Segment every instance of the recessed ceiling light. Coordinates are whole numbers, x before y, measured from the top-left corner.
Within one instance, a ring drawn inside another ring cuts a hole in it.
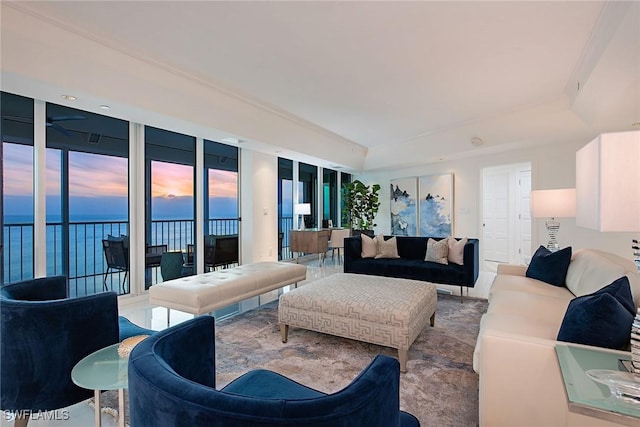
[[[78,98],[72,95],[62,94],[64,95],[61,95],[62,98],[69,101],[73,101],[77,99]]]
[[[111,107],[109,105],[103,104],[99,106],[99,108],[105,110],[109,110]]]
[[[482,146],[484,142],[481,138],[477,137],[472,137],[471,140],[471,144],[476,147]]]

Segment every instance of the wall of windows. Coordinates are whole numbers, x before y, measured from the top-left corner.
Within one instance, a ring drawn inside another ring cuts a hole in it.
[[[46,169],[47,275],[66,275],[69,279],[70,294],[74,296],[91,294],[107,290],[113,290],[123,294],[130,292],[129,279],[124,275],[128,270],[129,256],[126,244],[129,226],[128,184],[129,124],[125,121],[47,102],[46,109]],[[109,270],[109,248],[104,247],[103,240],[120,239],[124,242],[119,269]]]
[[[34,103],[32,99],[8,93],[2,92],[0,96],[0,102],[2,114],[0,156],[1,171],[0,178],[0,220],[3,224],[0,228],[0,253],[2,257],[0,280],[5,283],[32,278],[34,274],[33,251],[34,198],[33,191],[33,173]]]
[[[46,265],[46,275],[68,275],[71,296],[84,295],[110,290],[125,294],[136,294],[163,280],[160,265],[163,252],[181,252],[184,260],[184,273],[197,271],[197,261],[204,258],[204,268],[219,268],[207,262],[204,252],[199,257],[196,248],[210,236],[235,238],[235,263],[240,261],[241,230],[239,196],[241,180],[239,174],[240,150],[236,147],[167,130],[134,123],[70,107],[2,93],[2,143],[0,150],[2,195],[0,199],[2,279],[5,283],[31,278]],[[306,217],[307,227],[322,226],[322,219],[331,219],[337,225],[339,203],[337,171],[322,170],[322,181],[320,186],[317,166],[279,158],[269,168],[277,168],[278,249],[274,252],[271,247],[262,251],[280,259],[287,259],[288,233],[292,226],[294,200],[312,204],[312,214]],[[124,262],[113,268],[105,245],[112,246],[119,240],[125,248]],[[34,232],[39,226],[47,235],[39,241],[47,248],[35,248]],[[41,160],[46,178],[35,182],[34,164]],[[246,187],[247,195],[264,189]],[[139,279],[130,276],[133,262]],[[267,191],[274,192],[275,188],[270,184]],[[260,181],[250,185],[260,187]],[[158,253],[153,247],[161,247]]]

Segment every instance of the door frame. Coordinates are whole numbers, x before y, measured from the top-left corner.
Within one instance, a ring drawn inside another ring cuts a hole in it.
[[[480,198],[479,202],[480,208],[479,226],[481,230],[481,238],[484,242],[485,232],[484,200],[485,188],[485,176],[486,172],[495,171],[509,171],[509,194],[508,207],[509,211],[508,216],[509,220],[507,228],[508,259],[508,263],[520,263],[520,254],[518,250],[520,246],[517,237],[522,234],[517,231],[516,222],[519,220],[518,215],[518,207],[521,202],[518,198],[517,186],[521,171],[532,171],[532,161],[484,167],[480,169]],[[493,271],[497,263],[493,261],[486,261],[485,250],[486,245],[482,245],[481,250],[481,262],[485,270]]]

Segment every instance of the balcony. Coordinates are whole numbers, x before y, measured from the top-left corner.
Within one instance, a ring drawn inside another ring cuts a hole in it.
[[[63,275],[64,254],[68,253],[70,295],[77,296],[98,293],[104,290],[103,282],[107,266],[102,244],[102,240],[110,236],[128,235],[128,223],[124,221],[97,221],[93,222],[70,222],[69,229],[68,251],[63,247],[67,244],[63,238],[63,225],[59,222],[47,223],[47,275]],[[33,223],[5,223],[4,228],[3,263],[3,284],[33,278],[33,258],[34,254],[33,235]],[[182,251],[186,254],[188,245],[193,244],[194,224],[193,220],[179,220],[153,220],[150,225],[150,238],[149,245],[165,245],[168,251]],[[222,235],[238,234],[238,218],[209,219],[208,226],[211,234]],[[280,229],[284,232],[283,240],[282,259],[292,259],[289,249],[289,236],[287,230],[291,229],[292,217],[279,218]],[[149,285],[162,281],[158,262],[148,262],[145,271],[145,281]],[[124,272],[116,272],[107,275],[106,282],[108,288],[122,293],[120,286],[124,279]]]

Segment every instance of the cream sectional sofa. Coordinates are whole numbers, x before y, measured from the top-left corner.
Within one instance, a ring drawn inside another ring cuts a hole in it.
[[[614,424],[570,412],[555,349],[556,339],[568,305],[573,298],[595,292],[623,276],[628,276],[636,308],[640,306],[640,276],[633,262],[609,253],[584,248],[573,253],[566,277],[566,288],[554,286],[535,279],[525,277],[527,266],[500,265],[490,291],[488,312],[482,318],[473,361],[474,369],[480,376],[479,403],[480,426],[605,426]]]

